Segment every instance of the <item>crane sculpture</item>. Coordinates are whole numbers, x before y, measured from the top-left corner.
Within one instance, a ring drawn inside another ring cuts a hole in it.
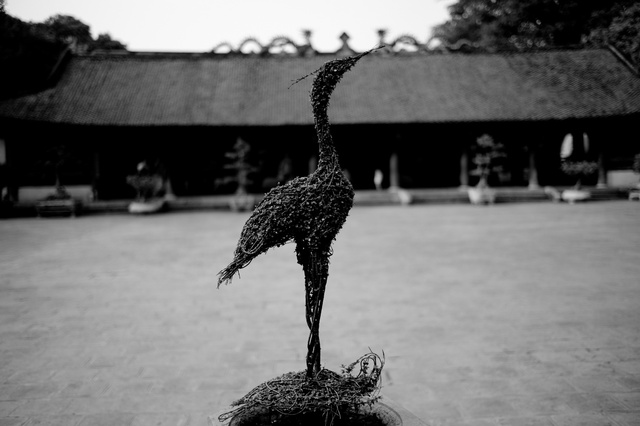
[[[329,61],[312,73],[297,80],[294,84],[315,73],[310,96],[319,149],[318,168],[308,176],[297,178],[268,192],[244,225],[232,262],[219,273],[218,287],[223,283],[229,283],[234,275],[249,264],[254,258],[271,248],[280,246],[291,241],[295,241],[297,262],[304,268],[306,321],[310,331],[306,361],[306,377],[314,377],[321,371],[319,327],[333,241],[344,223],[353,204],[354,189],[342,171],[330,131],[328,108],[331,95],[341,78],[363,57],[377,48],[356,55]]]

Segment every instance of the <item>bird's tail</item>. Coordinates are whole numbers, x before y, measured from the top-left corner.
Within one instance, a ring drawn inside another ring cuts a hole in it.
[[[223,283],[227,284],[231,283],[232,279],[236,273],[240,274],[239,273],[240,266],[236,265],[235,259],[233,262],[223,269],[218,273],[218,280],[217,287],[219,288]]]
[[[234,276],[238,274],[240,277],[239,270],[249,265],[253,257],[241,256],[236,255],[232,262],[218,273],[218,282],[217,287],[219,288],[221,284],[230,284]]]
[[[248,266],[254,258],[264,251],[264,240],[260,237],[256,237],[255,233],[246,231],[253,229],[251,223],[251,217],[242,232],[239,243],[235,250],[234,257],[230,264],[218,273],[218,289],[222,283],[229,284],[237,272],[239,277],[239,270]]]

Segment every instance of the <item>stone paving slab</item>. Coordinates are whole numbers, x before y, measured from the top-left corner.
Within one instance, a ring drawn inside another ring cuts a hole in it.
[[[429,425],[549,425],[554,426],[599,425],[629,426],[640,424],[640,210],[637,203],[614,201],[571,206],[562,204],[506,204],[484,207],[462,205],[355,208],[335,244],[322,322],[323,364],[334,371],[371,349],[386,353],[383,394],[404,406]],[[283,373],[303,369],[307,335],[304,314],[302,274],[291,243],[258,258],[229,286],[216,290],[215,275],[229,261],[247,214],[224,212],[191,212],[142,217],[110,215],[60,219],[13,219],[0,221],[0,426],[15,425],[206,425],[208,416],[217,413],[259,383]]]

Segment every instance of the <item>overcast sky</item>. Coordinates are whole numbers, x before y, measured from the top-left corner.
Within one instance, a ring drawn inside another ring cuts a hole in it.
[[[349,43],[353,49],[362,50],[374,47],[378,40],[377,29],[387,29],[387,42],[403,34],[411,34],[421,42],[426,42],[434,25],[444,22],[448,17],[447,8],[454,0],[281,0],[26,0],[5,0],[6,12],[24,21],[41,22],[55,14],[71,15],[89,25],[95,38],[99,33],[109,33],[112,37],[124,43],[131,51],[173,51],[204,52],[223,42],[230,42],[235,48],[244,39],[251,36],[264,44],[281,35],[289,37],[296,43],[303,43],[302,29],[312,30],[312,44],[319,51],[337,50],[341,44],[337,37],[344,31],[351,36]]]

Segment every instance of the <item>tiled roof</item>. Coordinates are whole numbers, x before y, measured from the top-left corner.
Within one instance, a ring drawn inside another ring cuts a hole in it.
[[[332,98],[330,113],[332,123],[387,123],[540,120],[620,116],[640,113],[640,79],[607,49],[593,49],[504,54],[421,54],[371,55],[366,57],[345,77]],[[311,77],[289,88],[292,81],[316,69],[331,57],[250,56],[135,54],[134,55],[72,57],[56,86],[36,94],[0,102],[0,117],[40,121],[97,125],[207,125],[216,126],[313,124],[308,98]]]

